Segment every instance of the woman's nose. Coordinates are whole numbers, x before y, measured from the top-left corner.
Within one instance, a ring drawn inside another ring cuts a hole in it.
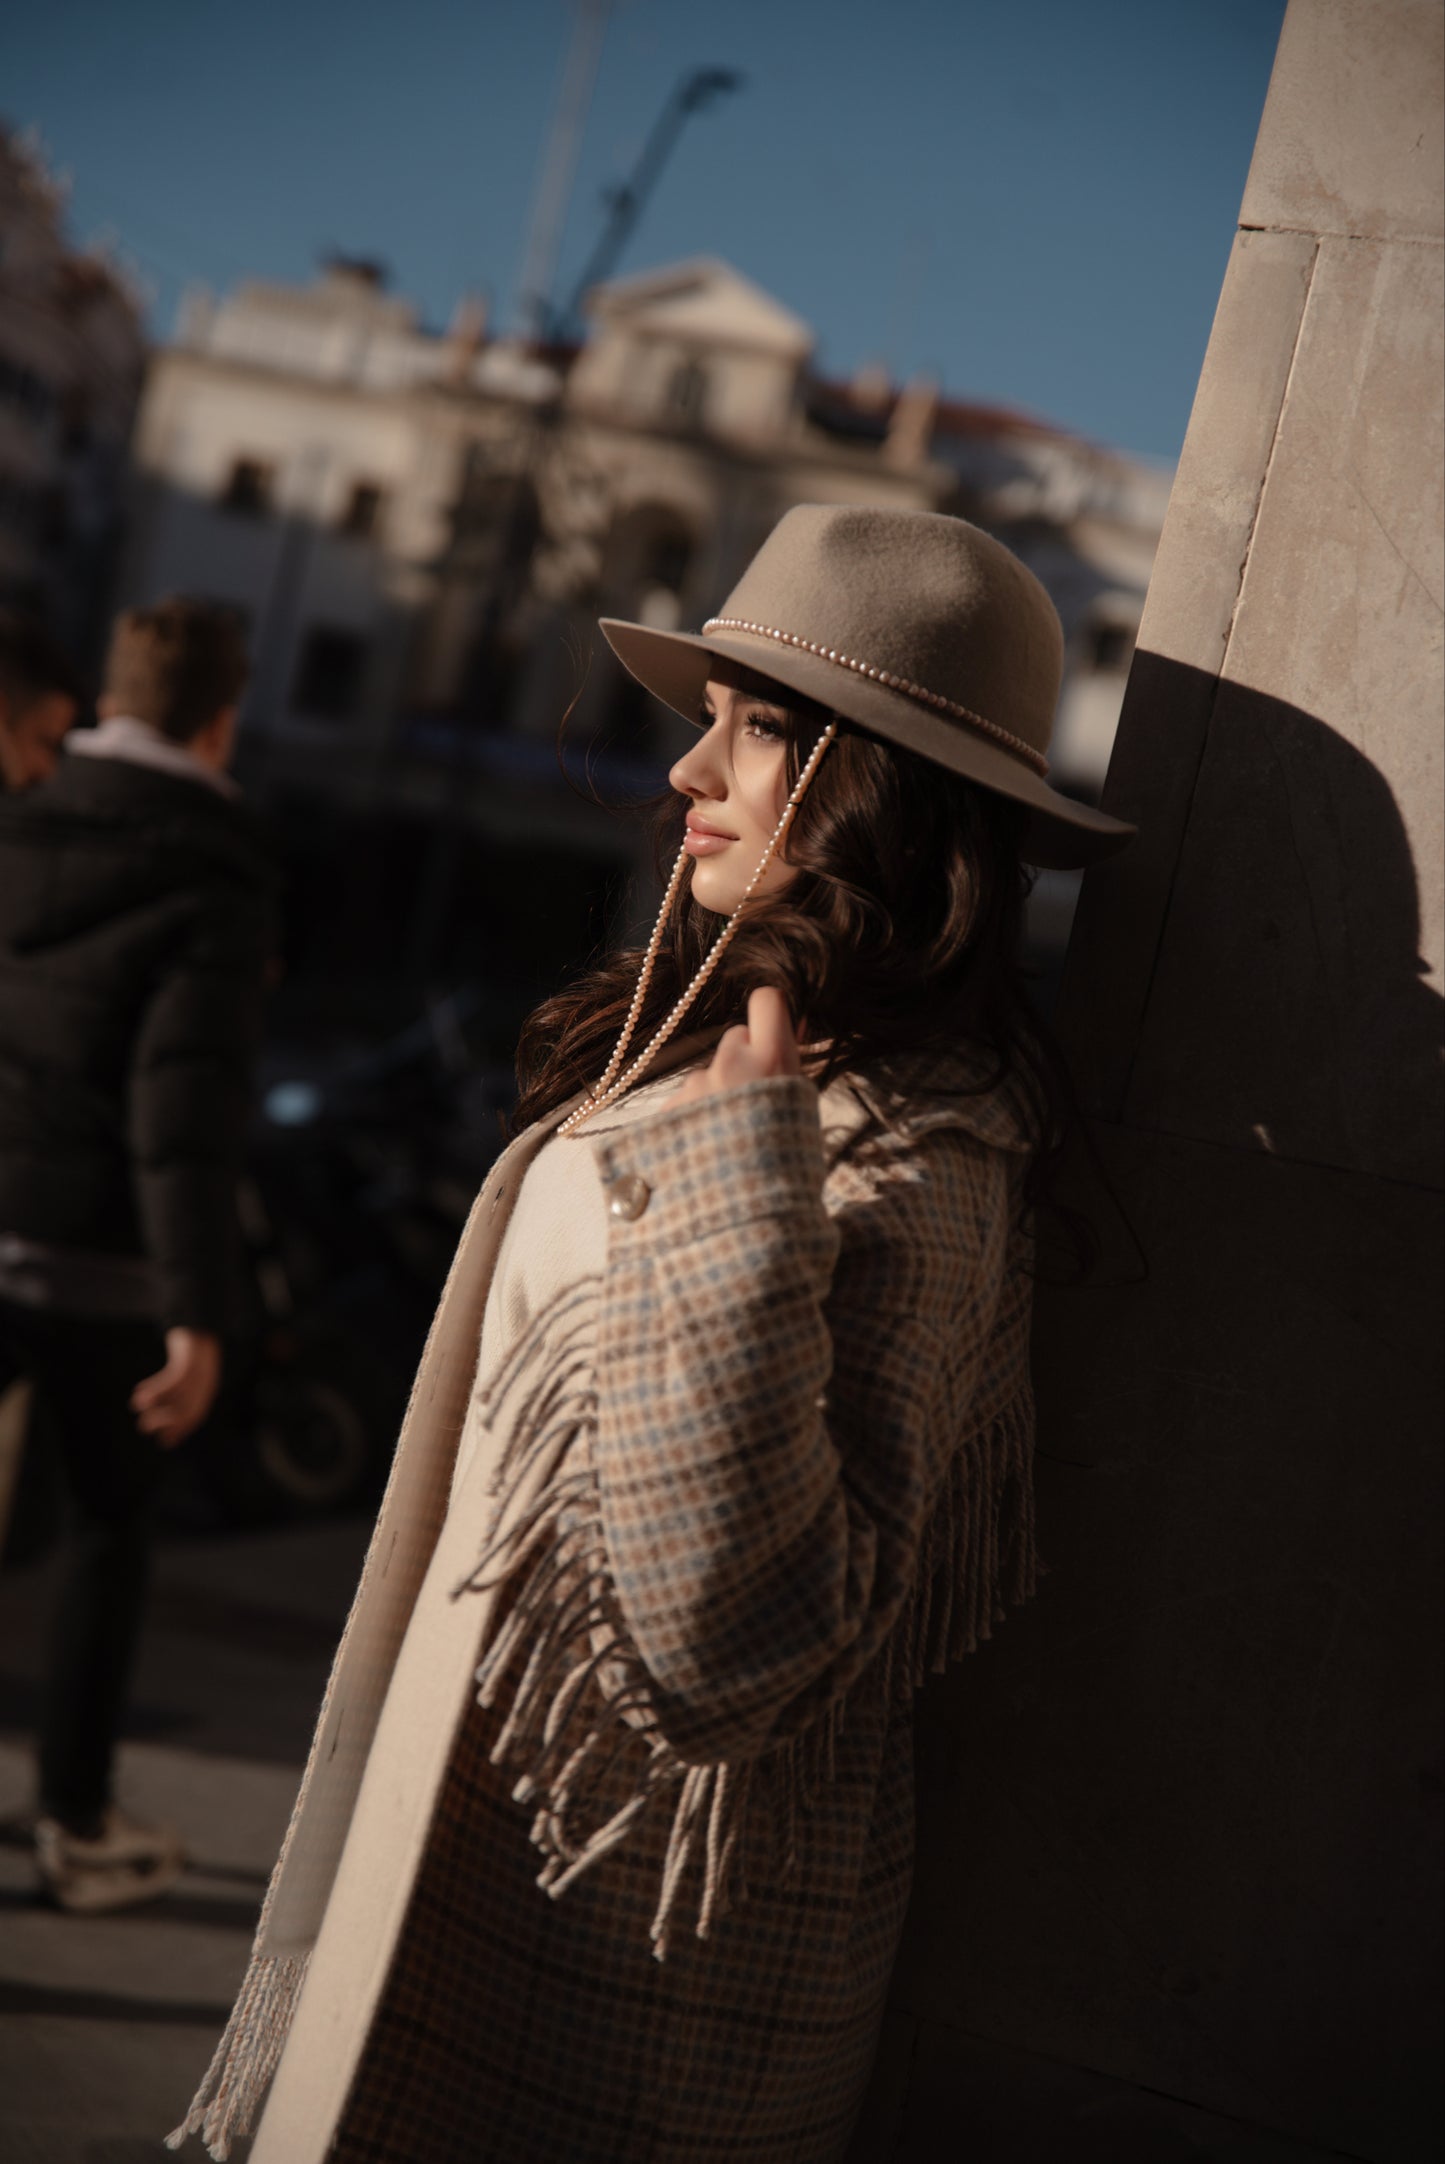
[[[726,767],[722,754],[722,728],[720,722],[713,722],[669,771],[669,784],[677,794],[719,801],[727,795]]]

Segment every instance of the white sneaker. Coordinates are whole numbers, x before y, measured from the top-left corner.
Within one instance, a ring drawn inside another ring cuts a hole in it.
[[[174,1883],[185,1868],[186,1855],[178,1830],[166,1825],[149,1826],[135,1820],[114,1804],[107,1806],[100,1834],[87,1838],[68,1831],[56,1818],[40,1816],[34,1826],[36,1864],[44,1891],[58,1907],[76,1913],[99,1913],[150,1900]]]

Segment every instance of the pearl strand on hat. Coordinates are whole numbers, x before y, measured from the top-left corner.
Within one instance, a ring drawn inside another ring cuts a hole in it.
[[[1041,777],[1048,773],[1048,760],[1034,746],[996,723],[912,681],[797,635],[761,623],[729,617],[714,617],[703,625],[703,635],[718,630],[735,630],[762,637],[827,660],[973,726],[1032,767]]]
[[[798,806],[828,745],[836,737],[838,724],[831,720],[821,733],[801,771],[756,868],[726,924],[694,976],[642,1053],[619,1074],[654,972],[656,958],[687,859],[685,846],[674,866],[643,961],[638,983],[623,1028],[602,1079],[582,1104],[556,1129],[558,1137],[620,1097],[647,1069],[685,1017],[712,974],[737,929],[741,913],[784,840]]]

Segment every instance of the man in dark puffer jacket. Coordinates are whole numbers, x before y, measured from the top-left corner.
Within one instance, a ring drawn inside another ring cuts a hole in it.
[[[72,1562],[60,1601],[41,1735],[37,1863],[52,1898],[71,1909],[115,1908],[160,1890],[182,1867],[179,1838],[130,1819],[111,1798],[111,1771],[145,1599],[151,1507],[164,1452],[204,1420],[220,1382],[222,1336],[235,1311],[238,1259],[235,1194],[265,967],[273,947],[273,879],[256,826],[225,771],[247,663],[234,619],[211,605],[177,599],[121,616],[112,639],[97,729],[71,735],[52,779],[0,803],[0,1379],[29,1374],[44,1403],[78,1524]]]

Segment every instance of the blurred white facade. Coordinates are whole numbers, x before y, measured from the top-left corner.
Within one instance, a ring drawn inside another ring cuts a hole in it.
[[[597,613],[631,614],[660,625],[701,622],[781,513],[797,501],[858,501],[960,512],[999,534],[1035,568],[1058,603],[1070,645],[1054,772],[1063,785],[1094,795],[1103,777],[1171,474],[1003,409],[945,401],[930,384],[828,383],[815,372],[812,328],[724,263],[705,259],[610,283],[593,294],[582,347],[538,350],[488,338],[480,309],[464,304],[447,333],[428,332],[371,263],[333,260],[307,288],[250,282],[223,300],[190,296],[173,343],[153,358],[135,441],[136,492],[120,599],[135,602],[177,588],[225,598],[248,615],[256,670],[247,716],[253,744],[264,737],[266,778],[369,804],[381,791],[424,806],[457,784],[448,749],[459,730],[549,742],[580,682],[579,722],[647,730],[660,724],[599,648]]]

